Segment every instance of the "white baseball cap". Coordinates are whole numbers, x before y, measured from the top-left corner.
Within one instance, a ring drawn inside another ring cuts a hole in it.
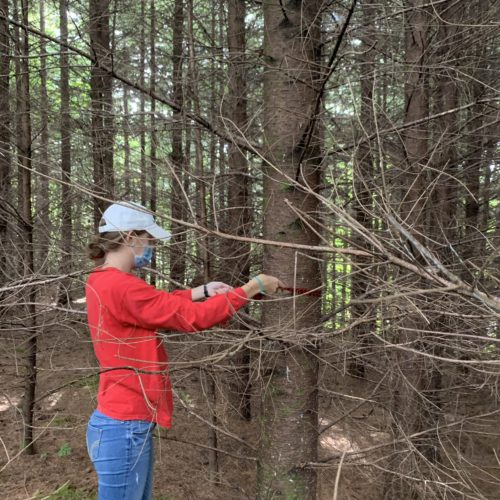
[[[154,217],[148,212],[146,208],[139,204],[134,202],[124,202],[110,205],[102,215],[101,224],[104,220],[104,225],[100,225],[98,229],[100,233],[111,231],[129,231],[133,230],[140,231],[146,231],[153,237],[160,240],[169,240],[171,237],[171,233],[165,230],[155,223]]]

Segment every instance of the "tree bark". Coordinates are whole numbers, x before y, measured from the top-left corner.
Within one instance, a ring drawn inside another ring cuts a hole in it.
[[[173,113],[171,167],[170,185],[171,189],[171,203],[170,208],[172,217],[182,221],[187,216],[183,206],[186,202],[183,195],[184,189],[184,172],[185,162],[183,150],[183,117],[180,111],[174,109]],[[173,45],[172,60],[173,68],[172,72],[173,100],[179,105],[179,109],[183,109],[184,103],[182,67],[183,63],[183,52],[184,0],[175,0],[173,22]],[[185,256],[186,246],[185,230],[183,226],[172,222],[172,238],[169,246],[170,252],[170,275],[173,280],[179,283],[184,283],[186,262]]]
[[[0,0],[0,11],[5,17],[0,18],[0,246],[0,282],[7,282],[7,261],[6,257],[8,252],[7,243],[8,220],[9,218],[8,213],[3,208],[10,199],[11,183],[10,178],[11,174],[10,129],[11,118],[10,105],[10,39],[8,18],[9,16],[9,0]]]
[[[125,197],[130,197],[132,193],[131,192],[131,177],[132,175],[130,167],[130,132],[129,109],[129,89],[127,85],[123,85],[123,106],[124,110],[123,129],[124,151],[124,183]]]
[[[229,122],[227,126],[234,127],[239,131],[245,131],[247,124],[247,90],[246,85],[247,73],[245,29],[245,2],[241,0],[229,0],[228,5],[228,16],[227,33],[229,54],[228,77],[228,92],[227,105]],[[240,236],[250,236],[249,177],[248,163],[245,152],[234,145],[230,145],[227,158],[228,168],[228,200],[227,204],[228,220],[227,232]],[[244,419],[251,420],[250,392],[251,388],[250,375],[250,350],[244,347],[232,360],[233,370],[231,374],[229,397],[232,405]],[[231,284],[241,284],[249,280],[250,268],[250,243],[227,240],[223,245],[221,280]]]
[[[315,109],[317,80],[320,75],[318,54],[320,45],[321,3],[316,1],[283,3],[278,0],[263,2],[265,35],[263,56],[266,64],[264,76],[264,140],[270,164],[266,162],[264,181],[264,238],[314,245],[318,243],[318,237],[301,219],[297,211],[315,219],[317,201],[315,197],[294,186],[293,179],[306,183],[315,190],[319,183],[319,138],[315,129],[311,131],[310,140],[304,141],[308,126],[307,119]],[[318,362],[315,340],[307,337],[319,323],[321,311],[321,299],[309,295],[281,301],[265,301],[263,305],[263,326],[267,337],[275,337],[275,341],[264,342],[260,361],[262,385],[261,396],[261,436],[258,467],[258,498],[291,498],[314,499],[316,494],[316,473],[300,465],[315,460],[317,453],[318,404],[317,397]],[[320,268],[317,260],[306,254],[268,246],[264,249],[264,271],[279,277],[290,286],[311,289],[320,285]]]
[[[139,118],[140,128],[139,132],[140,136],[140,190],[141,204],[145,207],[147,198],[147,182],[146,159],[146,132],[145,109],[145,96],[142,92],[139,97],[140,101],[140,120]],[[145,87],[145,72],[146,50],[145,18],[146,14],[146,0],[141,0],[140,20],[144,20],[141,22],[140,37],[140,46],[139,50],[140,56],[140,83],[143,88]]]
[[[228,101],[229,117],[234,127],[240,131],[244,131],[247,124],[247,90],[246,86],[247,72],[247,64],[245,58],[246,43],[245,38],[245,17],[246,9],[244,0],[229,0],[228,5],[228,41],[229,55],[228,78]],[[228,153],[229,177],[228,199],[229,221],[229,229],[231,233],[240,236],[249,236],[250,212],[249,206],[248,164],[245,152],[234,145],[230,145]],[[247,281],[249,275],[250,259],[250,247],[249,243],[230,240],[224,256],[225,260],[224,264],[225,272],[231,281],[241,283]]]
[[[459,193],[462,187],[458,181],[457,150],[457,118],[448,114],[434,121],[432,171],[429,175],[436,187],[427,201],[425,227],[429,240],[428,246],[445,266],[452,265],[453,254],[449,251],[449,247],[455,247],[457,240],[457,218],[459,211]],[[435,41],[436,51],[432,56],[440,70],[435,79],[434,112],[439,113],[458,107],[458,87],[455,78],[454,68],[460,58],[457,52],[463,50],[457,39],[460,5],[442,4],[436,9],[439,14],[439,24]],[[442,368],[438,361],[430,358],[423,358],[420,362],[422,366],[421,386],[425,392],[425,399],[421,398],[421,429],[430,429],[438,426],[441,412],[443,387]],[[435,314],[430,307],[427,316],[428,324],[423,326],[424,330],[439,332],[454,332],[460,328],[455,319],[442,314]],[[422,445],[417,448],[432,465],[440,461],[441,455],[441,445],[438,433],[431,430]],[[425,334],[420,347],[426,353],[440,357],[446,357],[446,352],[442,345],[434,340],[434,335]]]
[[[33,232],[31,179],[32,155],[29,56],[29,42],[27,30],[21,29],[16,40],[18,46],[19,62],[16,66],[17,148],[17,159],[19,168],[18,203],[20,210],[20,225],[19,229],[22,261],[22,275],[25,280],[34,274]],[[25,363],[24,392],[21,404],[23,416],[23,424],[24,432],[22,444],[28,454],[34,454],[33,434],[34,414],[34,404],[37,370],[37,337],[35,304],[36,300],[36,288],[31,286],[25,294],[24,326],[27,337],[25,344]],[[23,25],[28,26],[29,5],[27,0],[21,0],[21,17]]]
[[[463,165],[463,177],[466,187],[463,191],[465,203],[464,238],[465,242],[463,256],[466,266],[462,273],[463,279],[467,281],[471,280],[470,262],[474,261],[480,265],[476,260],[478,256],[482,255],[483,243],[482,238],[478,238],[478,230],[480,223],[481,207],[480,203],[481,195],[481,177],[487,174],[482,172],[483,162],[483,151],[486,145],[488,134],[476,132],[486,123],[487,117],[484,104],[469,109],[469,132],[467,136],[467,157]],[[479,67],[473,73],[475,78],[471,85],[472,99],[479,99],[484,91],[483,86],[486,71]],[[482,65],[486,55],[486,48],[482,45],[473,48],[475,64]],[[485,163],[485,168],[490,169],[489,164]],[[488,209],[484,204],[483,208]]]
[[[207,225],[207,203],[206,182],[204,178],[205,172],[201,129],[195,126],[194,135],[195,157],[196,187],[196,216],[198,224],[203,225]],[[188,0],[188,39],[189,61],[189,76],[191,100],[195,113],[200,113],[200,102],[198,88],[198,73],[195,50],[193,0]],[[203,273],[203,282],[208,282],[211,276],[211,258],[208,250],[209,238],[206,234],[204,237],[197,239],[196,249],[197,257],[204,264]]]
[[[207,431],[208,445],[212,448],[208,453],[210,481],[214,484],[219,483],[219,463],[217,450],[218,444],[218,437],[216,428],[218,424],[217,409],[217,401],[214,374],[208,373],[205,377],[207,388],[207,399],[212,425]],[[207,225],[208,221],[207,214],[207,199],[203,150],[201,129],[197,126],[194,131],[196,186],[196,217],[199,225]],[[193,107],[196,113],[200,113],[200,108],[198,88],[198,69],[196,63],[194,28],[194,7],[193,0],[188,0],[187,12],[189,65],[189,75],[191,99]],[[198,258],[202,265],[202,273],[197,277],[203,284],[211,281],[211,259],[208,249],[209,237],[197,238],[196,250]],[[212,347],[208,346],[208,355],[212,354]]]
[[[426,0],[407,0],[406,4],[407,10],[405,20],[406,70],[405,89],[405,122],[411,122],[426,117],[429,112],[429,88],[427,62],[428,36],[430,17],[424,6]],[[424,356],[402,349],[396,349],[393,354],[390,386],[393,387],[392,414],[395,439],[408,436],[423,429],[424,423],[425,407],[420,392],[425,385]],[[428,125],[425,123],[405,130],[403,136],[405,154],[402,198],[400,204],[400,216],[420,240],[425,233],[425,199],[422,195],[427,185],[429,171],[426,167],[429,136]],[[386,487],[386,498],[397,498],[414,499],[422,497],[418,481],[406,479],[417,466],[418,455],[408,441],[397,448],[389,462],[388,469],[393,473],[388,473]],[[408,314],[396,335],[395,343],[416,345],[417,349],[422,347],[420,340],[424,326],[422,317],[409,309]],[[414,287],[425,288],[425,284],[419,281]]]
[[[61,151],[61,215],[62,219],[61,234],[61,245],[62,255],[61,272],[68,275],[71,271],[72,255],[72,204],[70,184],[71,180],[71,128],[70,105],[69,68],[69,50],[61,45],[60,60],[60,95],[61,99],[60,116]],[[68,0],[60,0],[59,4],[60,18],[60,35],[62,43],[68,43],[68,22],[67,18]],[[70,281],[66,280],[61,283],[58,303],[65,304],[71,299],[70,286]]]
[[[90,19],[89,26],[91,49],[98,62],[92,64],[91,71],[92,132],[93,161],[94,169],[94,189],[97,195],[112,198],[114,190],[113,157],[113,135],[112,96],[112,76],[101,67],[112,67],[112,59],[111,55],[109,22],[110,10],[110,0],[89,0]],[[105,200],[94,198],[94,224],[97,231],[102,214],[108,204]]]
[[[359,121],[362,135],[372,135],[374,128],[373,96],[375,84],[375,55],[376,33],[373,20],[377,12],[377,3],[373,0],[365,0],[362,5],[362,19],[364,28],[361,37],[362,42],[359,52],[361,99]],[[373,228],[373,198],[375,190],[374,181],[374,156],[371,142],[363,141],[357,150],[354,167],[353,179],[354,189],[353,212],[357,222],[371,232]],[[355,346],[350,371],[355,376],[364,377],[368,353],[369,336],[374,330],[375,326],[374,322],[364,322],[352,330]],[[356,299],[361,297],[373,287],[373,273],[370,269],[373,260],[367,257],[354,256],[352,268],[354,273],[351,280],[351,298]],[[356,304],[351,307],[352,319],[354,322],[368,313],[370,306],[363,304]],[[355,232],[352,237],[355,242],[357,248],[363,248],[369,251],[366,241]]]
[[[34,257],[37,264],[37,268],[43,264],[47,272],[51,272],[49,259],[47,259],[49,252],[51,230],[50,217],[49,219],[50,209],[49,181],[46,176],[49,172],[49,155],[48,151],[49,139],[49,102],[47,90],[47,60],[46,39],[40,39],[40,119],[41,123],[40,140],[40,144],[38,158],[38,169],[42,175],[38,176],[35,180],[36,184],[36,213],[35,236],[37,242],[38,254]],[[40,22],[40,30],[45,32],[45,0],[40,0],[39,10]]]
[[[155,213],[157,209],[157,180],[158,176],[157,167],[157,150],[156,111],[156,101],[152,98],[151,103],[150,128],[150,174],[151,178],[150,193],[150,209]],[[155,0],[150,0],[150,70],[151,74],[150,81],[150,89],[153,94],[156,90],[156,77],[157,73],[156,60],[156,46],[155,42],[156,32],[156,17]],[[157,264],[155,252],[151,265],[152,269],[156,269]],[[150,282],[153,286],[157,283],[154,272],[150,277]]]

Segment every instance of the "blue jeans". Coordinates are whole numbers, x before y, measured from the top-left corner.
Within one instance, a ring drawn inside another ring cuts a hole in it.
[[[86,440],[88,453],[98,476],[98,500],[152,500],[153,480],[153,458],[154,454],[153,439],[153,432],[156,424],[148,421],[138,420],[119,420],[111,418],[95,409],[88,422]]]

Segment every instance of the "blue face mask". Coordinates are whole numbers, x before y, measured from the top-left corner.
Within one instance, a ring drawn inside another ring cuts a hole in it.
[[[144,249],[143,254],[139,256],[135,255],[134,258],[134,267],[136,268],[140,268],[146,266],[147,266],[151,263],[153,255],[153,247],[147,245]]]

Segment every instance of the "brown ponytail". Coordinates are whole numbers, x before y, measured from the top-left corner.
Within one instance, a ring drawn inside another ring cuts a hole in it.
[[[124,233],[112,231],[114,232],[108,232],[96,234],[92,236],[87,246],[87,255],[92,260],[102,260],[108,252],[118,249],[121,245],[123,241]]]
[[[96,261],[102,261],[107,253],[111,251],[116,250],[121,246],[127,233],[116,231],[111,231],[109,232],[99,233],[92,236],[87,246],[87,255],[89,259]],[[133,234],[140,236],[148,234],[146,231],[133,231]]]

